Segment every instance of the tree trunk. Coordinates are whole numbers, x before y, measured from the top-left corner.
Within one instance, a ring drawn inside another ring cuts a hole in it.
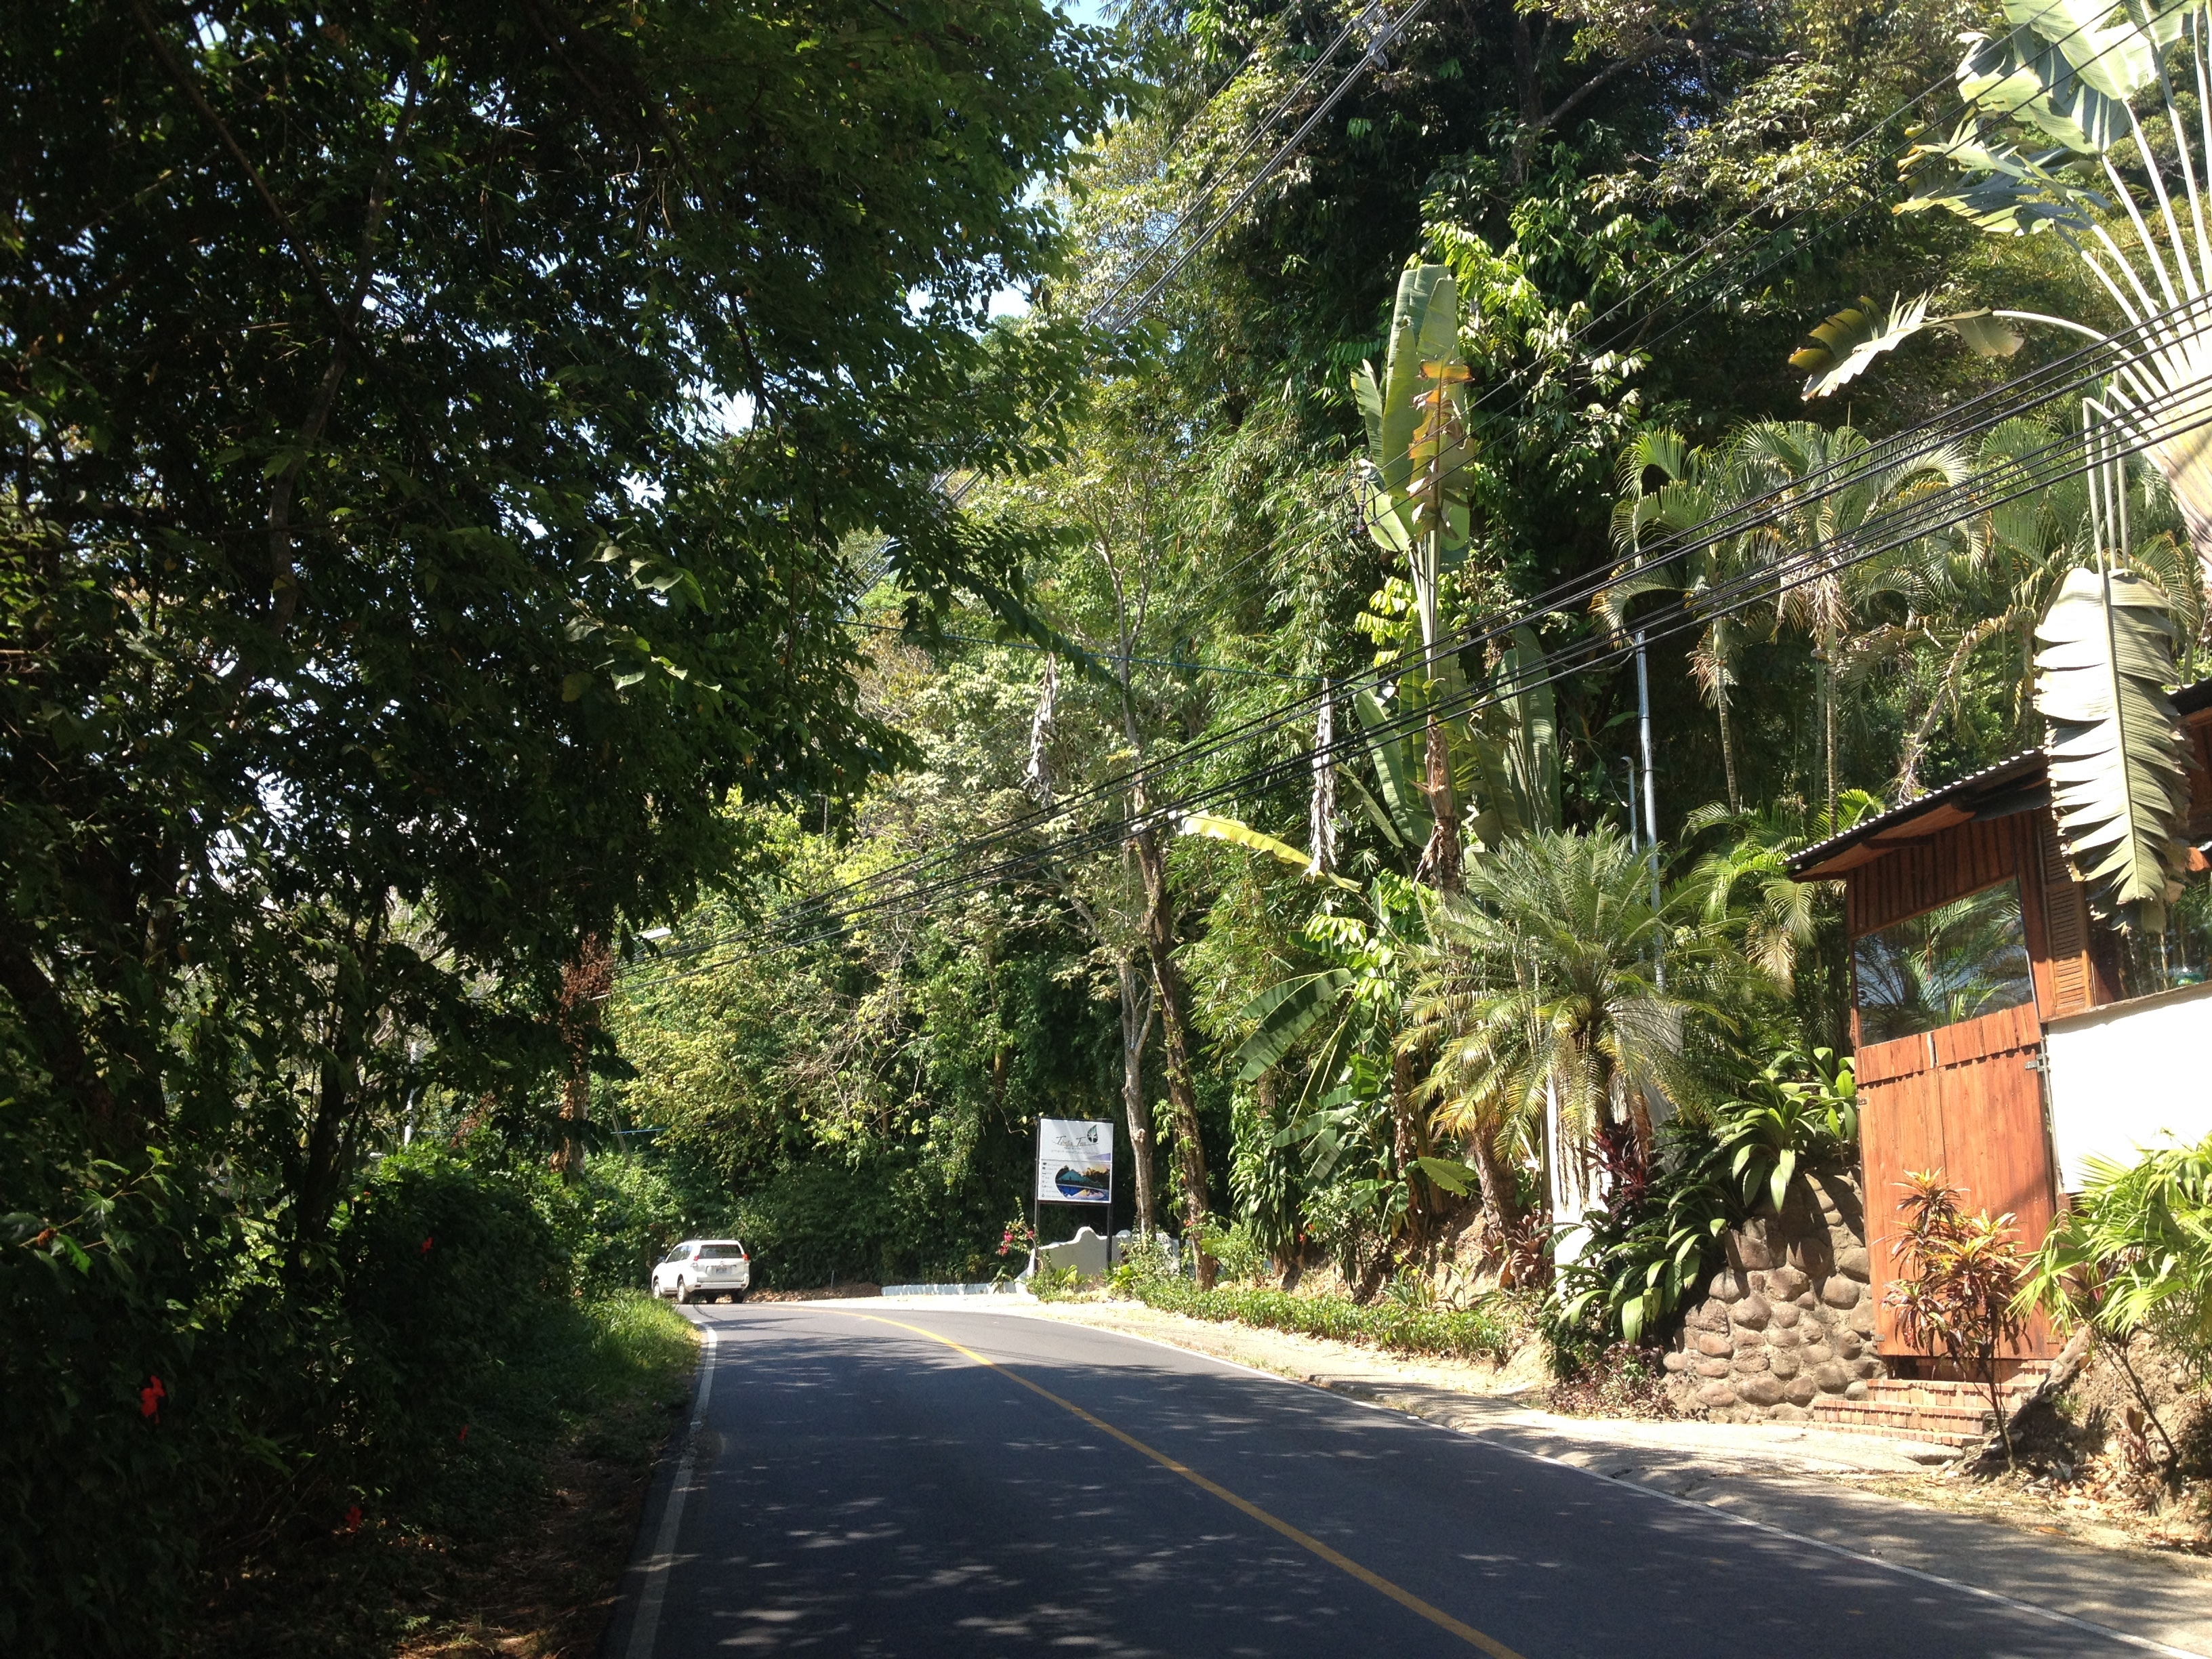
[[[1434,888],[1442,892],[1455,892],[1461,888],[1463,861],[1457,830],[1457,811],[1451,780],[1448,745],[1441,722],[1431,714],[1426,729],[1426,782],[1425,789],[1435,822],[1433,834],[1422,858],[1422,872]]]
[[[1741,811],[1741,805],[1731,716],[1726,690],[1723,686],[1717,698],[1717,709],[1726,793],[1729,809],[1732,813]]]
[[[1174,957],[1175,933],[1171,897],[1167,890],[1164,859],[1156,829],[1148,825],[1133,836],[1146,895],[1146,933],[1164,1045],[1169,1096],[1175,1124],[1178,1166],[1183,1196],[1185,1236],[1195,1244],[1198,1285],[1210,1289],[1214,1282],[1215,1261],[1203,1243],[1208,1215],[1207,1170],[1200,1128],[1182,987]]]
[[[1414,1057],[1401,1047],[1393,1050],[1392,1063],[1393,1156],[1398,1174],[1407,1190],[1407,1220],[1405,1232],[1408,1254],[1417,1255],[1425,1248],[1428,1236],[1429,1206],[1425,1201],[1425,1186],[1415,1163],[1420,1155],[1413,1096],[1416,1083]]]
[[[1512,1172],[1498,1154],[1495,1130],[1481,1127],[1468,1138],[1468,1148],[1479,1177],[1485,1221],[1502,1258],[1501,1287],[1508,1287],[1510,1267],[1510,1245],[1522,1222],[1518,1191]]]
[[[602,936],[592,933],[582,939],[575,959],[565,969],[559,1001],[561,1033],[568,1063],[561,1115],[561,1141],[551,1160],[552,1167],[568,1178],[580,1175],[584,1161],[584,1139],[590,1101],[590,1054],[600,1020],[604,999],[611,984],[615,957]]]
[[[1139,1015],[1140,987],[1133,955],[1122,954],[1115,958],[1120,989],[1123,1060],[1122,1092],[1127,1129],[1131,1144],[1136,1231],[1147,1240],[1155,1235],[1153,1146],[1151,1112],[1143,1091],[1143,1054],[1155,1016],[1155,1002],[1148,991],[1142,992],[1142,1015]]]

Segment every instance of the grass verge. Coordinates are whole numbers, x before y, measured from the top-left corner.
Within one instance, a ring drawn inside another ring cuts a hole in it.
[[[1204,1291],[1178,1277],[1132,1278],[1121,1285],[1126,1292],[1157,1310],[1218,1322],[1237,1322],[1401,1352],[1504,1364],[1520,1345],[1524,1332],[1520,1319],[1487,1307],[1456,1310],[1387,1302],[1363,1305],[1343,1297],[1297,1295],[1264,1287],[1221,1287]]]
[[[208,1659],[315,1653],[319,1659],[449,1659],[496,1655],[532,1659],[585,1659],[595,1650],[631,1545],[654,1458],[686,1407],[697,1351],[696,1328],[670,1306],[635,1292],[560,1307],[547,1315],[454,1437],[443,1467],[410,1471],[406,1484],[371,1500],[351,1530],[279,1540],[234,1567],[187,1650]]]

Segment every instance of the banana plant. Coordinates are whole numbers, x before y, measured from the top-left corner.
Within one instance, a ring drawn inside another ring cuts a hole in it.
[[[2039,644],[2036,706],[2046,722],[2053,805],[2062,843],[2099,915],[2151,934],[2164,933],[2166,905],[2180,894],[2189,849],[2181,835],[2191,802],[2179,720],[2166,688],[2175,678],[2174,630],[2162,592],[2131,571],[2081,567],[2069,571],[2035,634]]]
[[[1456,282],[1443,265],[1413,264],[1401,274],[1382,374],[1364,361],[1352,375],[1352,389],[1364,423],[1369,451],[1359,469],[1365,524],[1376,545],[1408,561],[1424,650],[1421,672],[1404,678],[1433,695],[1443,692],[1455,668],[1449,653],[1439,656],[1441,583],[1449,559],[1463,551],[1468,539],[1471,461],[1463,393],[1469,374],[1459,347],[1460,307]],[[1424,871],[1445,887],[1457,884],[1461,857],[1451,768],[1440,725],[1432,718],[1428,724],[1424,772],[1435,825],[1422,860]]]
[[[1516,836],[1558,826],[1560,820],[1560,769],[1556,699],[1546,672],[1547,654],[1531,628],[1515,629],[1483,686],[1468,688],[1453,653],[1439,658],[1434,675],[1402,675],[1397,686],[1401,709],[1395,716],[1371,690],[1356,691],[1352,702],[1376,781],[1371,792],[1354,771],[1343,774],[1371,822],[1391,847],[1414,856],[1432,839],[1439,797],[1416,786],[1424,758],[1416,747],[1431,731],[1437,733],[1451,784],[1448,801],[1466,809],[1462,824],[1469,851],[1480,855]],[[1455,703],[1475,703],[1465,714],[1442,714],[1427,720],[1419,734],[1402,731],[1407,717],[1428,708],[1440,695]]]
[[[2183,322],[2173,313],[2212,295],[2212,228],[2204,194],[2212,179],[2212,0],[2006,0],[2007,32],[1970,35],[1954,77],[1966,113],[1951,133],[1917,144],[1901,163],[1919,182],[1899,211],[1948,209],[1992,234],[2053,235],[2066,243],[2149,352],[2113,372],[2100,403],[2162,472],[2183,511],[2199,560],[2212,562],[2212,343],[2202,321]],[[2012,323],[2051,326],[2105,343],[2106,331],[2070,319],[2007,309],[1931,317],[1926,295],[1894,301],[1887,313],[1869,299],[1830,318],[1791,362],[1808,372],[1807,398],[1832,393],[1882,354],[1921,332],[1942,328],[1982,352],[2008,353],[2019,344]]]

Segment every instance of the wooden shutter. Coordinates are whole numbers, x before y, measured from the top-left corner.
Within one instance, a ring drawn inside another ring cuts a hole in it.
[[[2053,811],[2040,812],[2045,933],[2051,968],[2052,1005],[2045,1018],[2057,1018],[2087,1009],[2093,1004],[2088,911],[2083,888],[2075,881],[2058,842]]]

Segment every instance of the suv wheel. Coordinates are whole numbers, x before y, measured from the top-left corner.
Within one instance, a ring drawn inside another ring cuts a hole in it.
[[[675,1300],[678,1305],[690,1305],[693,1300],[692,1293],[684,1280],[680,1278],[676,1282]]]

